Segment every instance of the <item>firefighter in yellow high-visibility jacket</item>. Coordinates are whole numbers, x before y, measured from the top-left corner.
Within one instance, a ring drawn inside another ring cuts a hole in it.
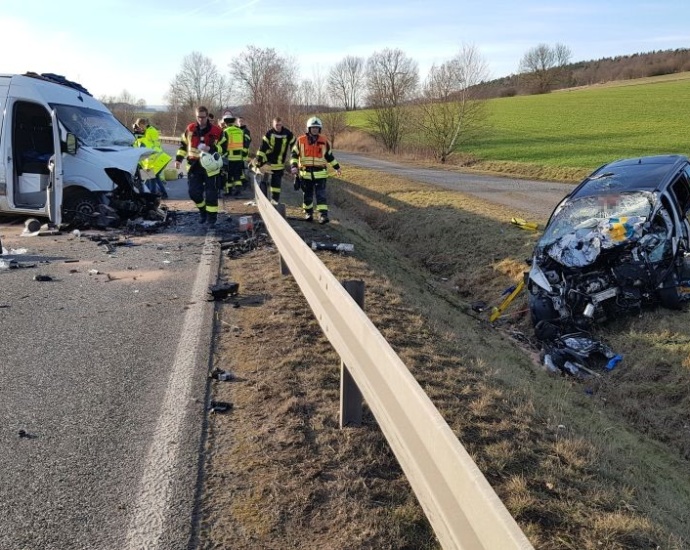
[[[156,152],[141,162],[141,167],[145,170],[151,172],[154,176],[147,183],[152,193],[160,193],[163,199],[167,199],[168,195],[160,175],[164,170],[172,159],[163,149],[161,144],[159,131],[145,118],[138,118],[134,124],[133,131],[137,137],[135,145],[152,149]]]
[[[225,138],[225,148],[224,163],[227,167],[227,182],[225,182],[225,194],[234,196],[239,195],[243,185],[242,176],[244,165],[245,152],[247,147],[246,138],[244,131],[236,125],[236,119],[230,111],[223,114],[223,121],[225,124],[223,131]]]
[[[299,184],[303,192],[303,203],[302,207],[307,221],[313,220],[314,207],[319,214],[319,223],[324,224],[329,222],[326,187],[329,163],[334,169],[339,177],[341,174],[340,165],[334,157],[330,143],[325,137],[321,135],[322,123],[318,117],[310,117],[307,122],[307,132],[297,138],[296,142],[292,149],[290,162],[292,175],[299,177]]]

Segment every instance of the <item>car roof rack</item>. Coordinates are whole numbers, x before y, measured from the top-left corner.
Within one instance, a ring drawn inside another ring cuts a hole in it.
[[[92,96],[85,87],[78,83],[68,80],[64,76],[53,73],[43,73],[27,72],[24,76],[46,80],[52,82],[66,86],[74,89],[78,91],[87,95]]]

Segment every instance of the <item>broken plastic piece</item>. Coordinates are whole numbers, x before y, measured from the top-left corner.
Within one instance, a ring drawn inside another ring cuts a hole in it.
[[[241,216],[238,220],[238,227],[239,231],[249,231],[253,230],[253,216]]]
[[[606,365],[606,370],[611,370],[615,368],[615,367],[623,358],[622,356],[617,354],[612,358],[610,359]]]
[[[559,367],[555,365],[552,358],[550,354],[546,354],[544,357],[544,364],[549,372],[556,373],[560,372],[560,371]]]
[[[312,250],[325,250],[341,252],[354,252],[354,245],[347,243],[324,243],[316,242],[312,241],[311,246]]]
[[[46,281],[52,281],[53,279],[51,276],[47,275],[42,275],[38,274],[33,277],[34,280],[37,281],[45,282]]]
[[[216,368],[211,372],[210,377],[217,380],[222,381],[229,381],[234,379],[234,374],[231,372]]]

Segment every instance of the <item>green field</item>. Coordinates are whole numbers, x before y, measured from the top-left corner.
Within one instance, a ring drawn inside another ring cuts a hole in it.
[[[690,154],[690,72],[651,79],[632,80],[591,87],[559,91],[544,95],[522,96],[487,100],[488,118],[486,132],[483,138],[463,148],[463,152],[471,154],[481,161],[519,163],[548,167],[560,167],[590,171],[602,164],[618,158],[663,153]],[[366,110],[349,114],[348,121],[352,126],[362,128],[366,126]]]

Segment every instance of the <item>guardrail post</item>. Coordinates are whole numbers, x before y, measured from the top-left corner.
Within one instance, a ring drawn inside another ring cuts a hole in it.
[[[341,377],[340,400],[340,428],[347,426],[361,426],[362,416],[362,395],[352,376],[343,361],[341,359]],[[364,307],[364,298],[365,286],[364,281],[358,280],[341,281],[343,286],[348,293],[360,307],[362,310]]]
[[[280,265],[281,275],[290,275],[290,271],[281,254],[280,256]],[[284,220],[286,217],[286,207],[284,203],[278,203],[275,207],[276,209]]]

